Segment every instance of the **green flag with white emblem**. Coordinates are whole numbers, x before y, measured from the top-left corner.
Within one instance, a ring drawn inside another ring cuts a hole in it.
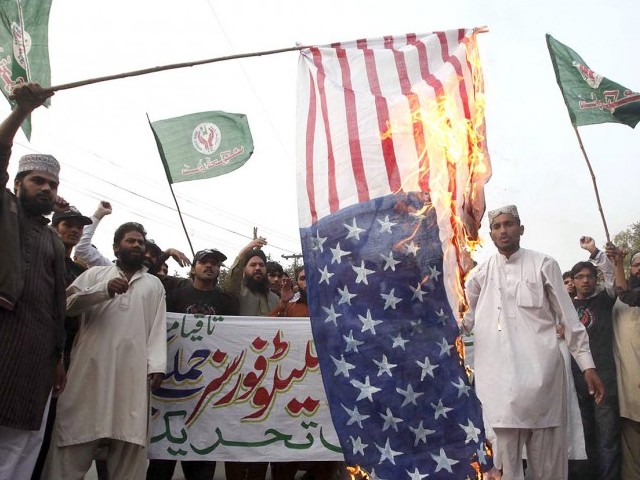
[[[228,173],[242,166],[252,154],[254,149],[251,134],[246,115],[216,111],[192,114],[150,123],[169,182],[172,183],[209,178]]]
[[[7,99],[13,104],[9,98],[16,83],[25,82],[37,82],[44,86],[50,86],[50,70],[48,48],[48,22],[51,5],[51,0],[0,0],[0,88]],[[26,136],[30,139],[31,129],[30,118],[21,125]]]
[[[636,93],[598,74],[589,68],[581,57],[574,51],[547,34],[546,38],[557,81],[562,93],[573,125],[578,126],[610,122],[623,123],[633,128],[640,120],[640,93]]]

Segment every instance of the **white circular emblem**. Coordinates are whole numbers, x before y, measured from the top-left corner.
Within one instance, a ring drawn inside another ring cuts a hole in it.
[[[212,123],[202,123],[195,128],[192,135],[192,143],[197,151],[205,155],[210,155],[218,149],[221,141],[221,132],[218,126]]]

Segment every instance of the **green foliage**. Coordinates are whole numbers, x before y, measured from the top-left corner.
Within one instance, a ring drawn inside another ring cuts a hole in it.
[[[613,237],[613,244],[627,252],[625,264],[625,270],[628,275],[628,264],[632,255],[637,252],[640,252],[640,220],[630,225],[627,229],[620,232]]]

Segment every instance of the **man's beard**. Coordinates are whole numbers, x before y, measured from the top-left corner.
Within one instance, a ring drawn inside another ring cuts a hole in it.
[[[132,251],[129,249],[121,249],[118,253],[118,265],[125,269],[132,270],[138,270],[144,265],[145,258],[142,254],[138,256],[132,255]]]
[[[257,280],[252,276],[248,277],[245,277],[244,283],[249,290],[254,293],[260,293],[265,294],[269,292],[269,282],[267,277],[263,276],[261,280]]]
[[[22,208],[28,216],[48,215],[53,209],[54,201],[49,197],[45,203],[37,197],[28,196],[24,189],[20,189],[18,195],[19,202]]]
[[[640,288],[640,276],[638,275],[631,274],[629,277],[628,283],[629,285],[629,289],[635,289]]]

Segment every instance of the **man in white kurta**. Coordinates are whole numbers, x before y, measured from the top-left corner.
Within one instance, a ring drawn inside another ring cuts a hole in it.
[[[466,293],[470,308],[462,324],[466,332],[474,331],[475,378],[477,394],[482,403],[485,421],[495,432],[496,442],[494,449],[496,467],[502,470],[504,479],[519,480],[524,478],[522,467],[522,448],[526,445],[528,464],[531,468],[531,478],[538,480],[562,480],[567,478],[566,393],[564,364],[556,336],[556,319],[563,325],[568,348],[581,369],[597,400],[602,396],[602,386],[595,372],[586,330],[581,324],[563,284],[560,268],[555,260],[544,254],[520,248],[519,243],[523,230],[516,207],[509,206],[489,212],[490,234],[499,252],[470,273],[466,283]]]
[[[141,231],[124,232],[120,241],[114,240],[114,250],[118,259],[118,265],[94,267],[82,274],[67,290],[67,311],[69,315],[81,315],[80,328],[73,347],[66,391],[59,399],[52,448],[47,459],[44,478],[69,480],[82,479],[90,467],[97,448],[107,445],[108,449],[107,468],[110,479],[141,479],[145,477],[148,415],[149,378],[159,384],[166,368],[166,313],[164,288],[158,278],[147,273],[142,264],[144,256],[144,231],[139,224],[124,224],[140,226]]]

